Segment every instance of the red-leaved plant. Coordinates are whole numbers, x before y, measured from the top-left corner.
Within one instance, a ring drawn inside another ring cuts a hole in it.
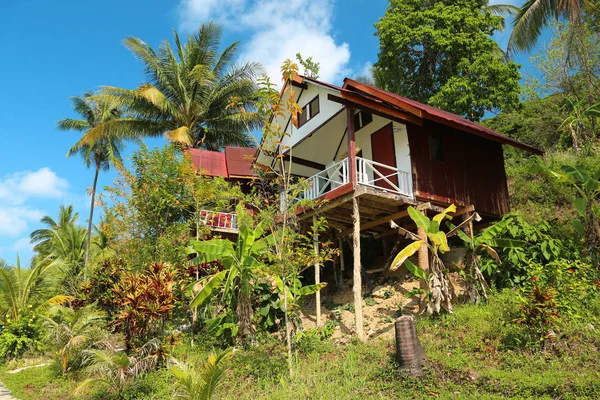
[[[119,312],[112,324],[124,333],[127,351],[146,342],[151,338],[161,335],[164,321],[171,315],[174,307],[175,299],[173,288],[175,272],[169,265],[161,263],[155,263],[141,274],[137,274],[129,272],[124,274],[122,278],[113,288]]]

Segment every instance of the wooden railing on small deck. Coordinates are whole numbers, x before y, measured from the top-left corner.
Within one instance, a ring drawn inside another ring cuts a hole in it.
[[[214,229],[231,230],[238,230],[237,221],[237,216],[235,213],[225,212],[221,212],[209,210],[201,210],[201,220],[203,225],[208,226]]]

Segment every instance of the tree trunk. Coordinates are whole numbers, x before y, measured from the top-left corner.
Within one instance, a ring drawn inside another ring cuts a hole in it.
[[[318,234],[316,231],[316,216],[313,216],[313,228],[316,232],[313,232],[313,248],[316,261],[314,265],[314,273],[315,283],[317,286],[320,282],[320,265],[318,261],[319,251],[319,239]],[[316,326],[318,329],[321,325],[321,303],[320,290],[317,290],[315,294],[316,320]]]
[[[355,314],[355,327],[357,335],[360,341],[365,341],[364,332],[363,316],[362,307],[362,288],[361,265],[360,236],[360,218],[358,200],[357,198],[353,198],[352,202],[353,236],[353,290]]]
[[[396,347],[396,359],[402,369],[403,368],[408,369],[412,375],[418,375],[422,373],[423,364],[425,359],[425,352],[419,341],[414,324],[413,316],[405,315],[397,319],[395,323]]]
[[[100,166],[101,166],[99,162],[96,162],[96,167],[94,179],[91,196],[90,213],[88,224],[88,233],[87,237],[85,258],[84,273],[84,279],[86,278],[89,261],[90,251],[91,239],[93,220],[93,215],[94,211],[96,190],[98,177],[99,176]]]
[[[237,316],[238,320],[239,334],[244,341],[248,338],[254,335],[253,318],[253,312],[250,295],[249,293],[247,294],[240,292],[238,299],[237,308]]]

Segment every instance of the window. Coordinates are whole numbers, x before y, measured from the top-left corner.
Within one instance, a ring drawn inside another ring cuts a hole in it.
[[[298,127],[302,126],[317,115],[320,111],[319,96],[317,96],[304,106],[301,113],[298,117]]]
[[[443,137],[439,134],[429,134],[429,144],[430,160],[440,162],[445,162],[444,145],[443,141]]]
[[[364,111],[360,111],[354,115],[354,119],[355,131],[359,130],[373,121],[373,117],[371,113]]]

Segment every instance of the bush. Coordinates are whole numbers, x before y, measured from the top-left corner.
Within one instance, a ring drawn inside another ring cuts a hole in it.
[[[0,333],[0,358],[3,362],[8,359],[20,357],[27,352],[39,352],[43,350],[43,332],[41,324],[37,316],[31,313],[24,313],[18,321],[10,322],[4,325]]]

